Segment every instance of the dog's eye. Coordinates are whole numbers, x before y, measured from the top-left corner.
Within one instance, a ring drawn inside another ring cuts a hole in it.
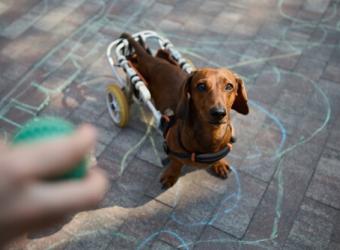
[[[227,83],[225,86],[225,90],[229,92],[230,91],[232,91],[234,87],[233,86],[231,83]]]
[[[201,83],[196,86],[196,87],[199,92],[204,92],[206,89],[206,85],[203,83]]]

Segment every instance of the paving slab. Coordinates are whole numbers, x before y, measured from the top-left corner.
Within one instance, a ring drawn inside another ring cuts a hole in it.
[[[326,148],[323,153],[317,167],[307,193],[307,197],[312,197],[313,199],[322,201],[325,204],[329,205],[338,209],[340,208],[340,203],[339,199],[340,195],[340,176],[338,170],[339,170],[340,162],[339,151],[337,150]]]
[[[301,249],[305,248],[326,249],[329,245],[333,227],[333,222],[337,213],[335,209],[329,207],[319,203],[315,201],[306,199],[302,204],[288,238],[285,248],[288,249]]]
[[[77,214],[70,220],[39,237],[16,242],[13,248],[40,249],[222,249],[338,249],[340,242],[339,231],[340,191],[339,187],[340,95],[339,3],[335,0],[301,0],[265,1],[245,0],[239,1],[209,0],[142,0],[111,1],[78,0],[74,1],[30,0],[18,2],[3,0],[0,5],[0,138],[7,140],[27,120],[38,115],[52,115],[67,118],[76,124],[89,123],[98,128],[98,141],[95,153],[99,167],[105,170],[110,181],[110,187],[104,199],[96,209]],[[147,29],[155,30],[170,40],[180,52],[198,67],[228,67],[243,78],[248,91],[250,113],[247,117],[232,112],[232,119],[238,140],[227,158],[234,171],[223,181],[205,170],[196,170],[186,165],[176,185],[167,190],[162,189],[159,179],[165,167],[160,162],[164,155],[162,148],[162,137],[151,124],[151,114],[135,104],[131,106],[128,125],[124,128],[116,127],[106,109],[106,86],[117,82],[105,58],[107,45],[124,31],[133,32]]]

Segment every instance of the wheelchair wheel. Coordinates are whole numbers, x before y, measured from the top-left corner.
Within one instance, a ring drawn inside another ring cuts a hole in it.
[[[108,110],[111,117],[114,123],[118,126],[122,128],[126,126],[128,121],[129,113],[129,108],[126,96],[125,95],[119,86],[115,84],[111,84],[107,86],[107,94],[106,101]]]

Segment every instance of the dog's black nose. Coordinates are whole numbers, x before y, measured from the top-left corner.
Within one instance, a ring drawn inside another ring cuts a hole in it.
[[[222,119],[226,114],[226,109],[222,107],[214,107],[210,109],[210,115],[215,118],[218,119]]]

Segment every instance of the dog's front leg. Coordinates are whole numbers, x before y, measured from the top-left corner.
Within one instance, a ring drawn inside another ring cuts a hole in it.
[[[212,171],[218,176],[224,179],[228,177],[228,173],[231,171],[228,162],[224,159],[222,159],[217,162],[211,167]]]
[[[170,187],[174,185],[179,177],[183,166],[183,164],[175,159],[171,159],[171,160],[168,167],[165,170],[162,175],[160,179],[160,181],[162,184],[162,188],[165,189]]]

